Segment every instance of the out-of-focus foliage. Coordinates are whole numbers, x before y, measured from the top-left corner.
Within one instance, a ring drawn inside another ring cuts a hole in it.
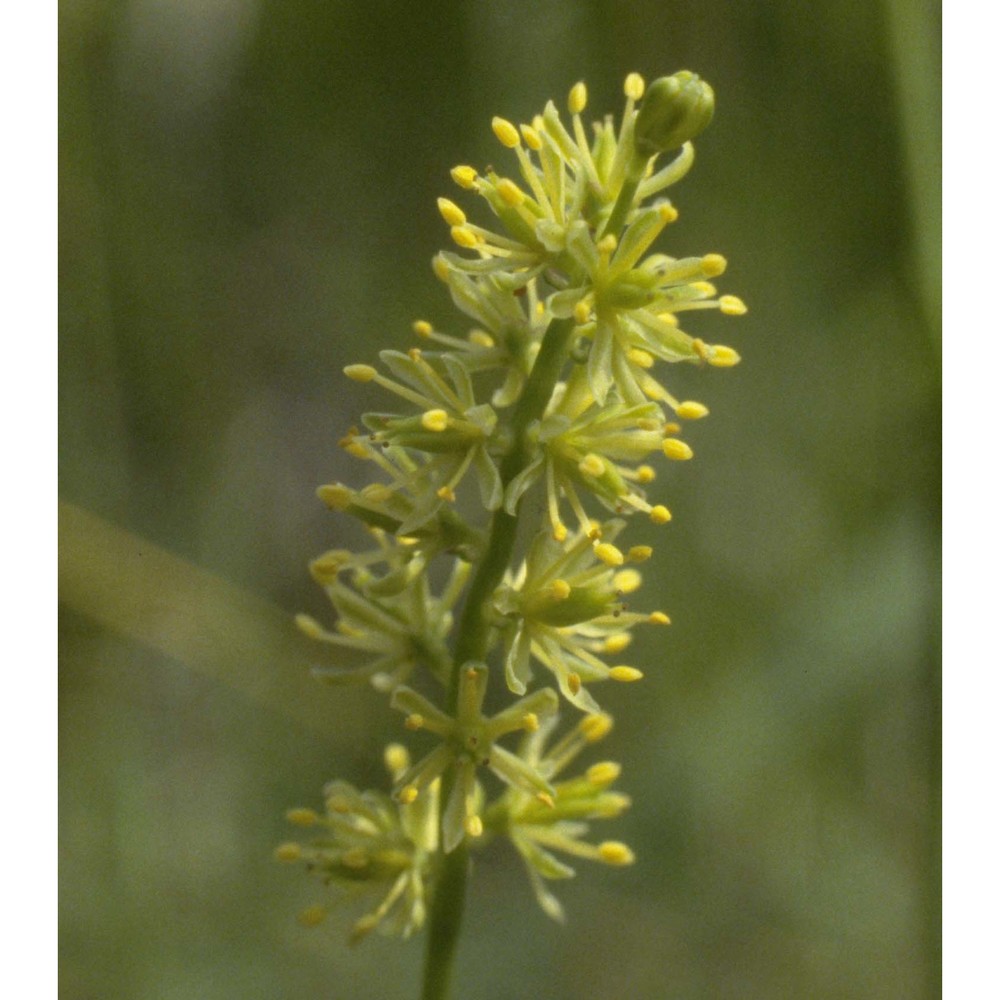
[[[609,742],[636,804],[619,831],[640,856],[632,870],[591,871],[561,890],[570,925],[558,929],[537,912],[515,856],[487,855],[476,868],[457,978],[462,998],[921,998],[936,995],[939,609],[939,12],[931,2],[730,4],[451,0],[432,5],[324,0],[64,0],[61,11],[61,495],[157,546],[144,595],[185,587],[160,548],[212,575],[200,610],[151,647],[72,606],[62,617],[61,974],[64,998],[413,997],[421,947],[374,939],[352,952],[327,928],[305,932],[293,919],[316,891],[270,861],[288,805],[313,803],[323,782],[337,774],[362,787],[381,783],[381,747],[400,723],[377,699],[317,687],[283,642],[250,642],[224,600],[227,585],[247,593],[246,608],[322,611],[304,563],[355,529],[314,501],[314,486],[352,471],[335,442],[364,406],[364,388],[340,377],[341,366],[408,345],[417,316],[463,333],[428,261],[447,236],[434,207],[455,162],[485,166],[498,152],[488,123],[495,113],[519,121],[585,77],[593,113],[617,112],[626,71],[653,76],[689,67],[714,85],[718,112],[699,142],[697,167],[673,194],[682,215],[661,245],[676,256],[715,249],[731,260],[726,282],[752,309],[737,325],[706,314],[703,335],[732,342],[745,359],[735,372],[677,372],[713,414],[699,430],[697,459],[661,479],[676,520],[660,533],[646,583],[676,623],[665,636],[636,644],[645,685],[608,693],[621,725]],[[282,678],[281,705],[246,697],[261,676]],[[88,571],[113,579],[119,564],[99,546]]]

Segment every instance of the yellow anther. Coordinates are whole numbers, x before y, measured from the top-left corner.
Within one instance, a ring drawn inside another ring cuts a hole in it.
[[[349,869],[358,870],[365,868],[369,863],[369,857],[366,851],[361,848],[352,848],[342,853],[340,859],[341,863]]]
[[[302,613],[295,615],[295,624],[306,636],[312,639],[318,639],[322,638],[324,634],[324,630],[315,619],[308,615]]]
[[[579,694],[582,684],[579,674],[574,672],[570,672],[566,679],[568,688],[573,695]]]
[[[661,221],[665,224],[669,224],[677,220],[679,213],[675,207],[668,203],[663,203],[657,206],[657,211]]]
[[[459,246],[466,249],[473,249],[477,247],[480,242],[479,238],[474,231],[467,226],[461,225],[451,227],[450,234],[453,241]]]
[[[419,792],[415,786],[411,785],[405,785],[399,792],[397,797],[400,802],[405,805],[412,804],[418,798]]]
[[[666,438],[663,442],[662,448],[665,455],[668,459],[681,461],[693,458],[693,451],[687,443],[677,438]]]
[[[648,465],[644,465],[637,467],[636,472],[637,481],[641,484],[647,484],[655,480],[656,476],[656,472],[654,468]]]
[[[629,594],[638,590],[642,583],[642,576],[637,570],[630,568],[619,571],[615,574],[612,581],[614,589],[622,594]]]
[[[541,802],[549,808],[555,808],[555,802],[553,798],[549,793],[543,792],[538,792],[536,795],[536,799]]]
[[[626,866],[635,862],[634,852],[626,845],[617,841],[605,841],[599,845],[598,852],[600,859],[608,864],[616,866]]]
[[[593,542],[601,538],[603,533],[601,525],[599,521],[591,519],[586,530],[587,535]]]
[[[590,766],[586,772],[586,780],[592,785],[599,787],[606,787],[614,782],[620,776],[621,770],[621,765],[615,762],[609,761],[603,761]]]
[[[728,315],[744,315],[747,311],[747,307],[743,300],[736,296],[730,295],[725,295],[719,298],[719,308],[722,313]]]
[[[620,665],[610,668],[609,673],[609,677],[613,680],[626,683],[638,681],[644,676],[642,672],[636,668],[629,666]]]
[[[398,775],[406,771],[410,765],[410,755],[406,748],[401,744],[397,743],[390,743],[384,750],[383,757],[386,768],[392,775]]]
[[[287,811],[286,818],[292,824],[304,827],[310,827],[318,823],[319,819],[318,815],[314,810],[307,808],[294,808]]]
[[[606,467],[605,462],[596,454],[590,453],[579,463],[578,468],[581,473],[594,477],[599,477],[604,474]]]
[[[671,624],[671,620],[668,615],[661,611],[654,611],[647,617],[650,624],[667,625]]]
[[[614,635],[607,637],[602,644],[602,652],[606,654],[616,654],[621,652],[631,644],[632,640],[631,634],[627,633],[619,633]]]
[[[367,914],[358,919],[353,926],[348,940],[350,944],[357,944],[369,934],[378,926],[380,919],[377,914]]]
[[[492,129],[497,138],[502,144],[508,148],[514,148],[520,145],[520,137],[516,128],[512,123],[498,116],[493,118],[492,123]]]
[[[740,357],[738,353],[733,349],[727,346],[721,345],[715,345],[708,350],[707,356],[707,360],[710,365],[717,367],[731,367],[739,363]]]
[[[588,742],[596,742],[605,738],[611,731],[613,727],[613,720],[611,716],[605,713],[596,713],[585,717],[578,724],[580,732]]]
[[[568,532],[566,525],[561,522],[557,522],[553,525],[552,532],[552,536],[555,541],[560,542],[564,541],[567,538]]]
[[[671,311],[665,311],[657,314],[657,318],[661,321],[675,327],[677,327],[679,323],[677,316]]]
[[[653,553],[652,547],[647,545],[638,545],[630,548],[626,556],[630,562],[643,562],[649,559]]]
[[[699,402],[693,401],[684,401],[676,407],[675,412],[678,417],[685,420],[693,420],[700,419],[708,415],[709,411],[705,405]]]
[[[567,105],[568,109],[571,114],[579,114],[586,108],[588,95],[585,83],[581,81],[573,85],[569,93]]]
[[[287,863],[292,863],[298,861],[302,855],[301,845],[295,842],[289,842],[279,845],[274,852],[274,856],[276,860]]]
[[[554,600],[561,601],[565,600],[570,596],[571,590],[570,584],[566,581],[562,579],[557,579],[550,585],[550,593]]]
[[[446,411],[442,409],[433,409],[424,412],[421,417],[421,426],[427,430],[437,432],[442,432],[446,430],[448,426],[448,415]]]
[[[711,282],[705,281],[698,281],[693,283],[688,287],[693,291],[705,298],[710,297],[716,294],[717,289]]]
[[[378,374],[376,369],[370,365],[362,364],[347,365],[343,370],[344,374],[352,380],[363,383],[372,381]]]
[[[460,207],[450,200],[440,196],[437,200],[437,205],[440,213],[445,222],[451,226],[463,226],[466,221],[466,216]]]
[[[579,325],[583,325],[589,321],[591,314],[591,305],[589,301],[585,299],[578,302],[574,308],[573,314],[575,322]]]
[[[477,180],[477,172],[470,166],[464,165],[460,165],[453,168],[450,172],[452,178],[457,185],[468,190],[474,188]]]
[[[630,348],[627,352],[627,357],[629,361],[641,368],[645,369],[649,369],[653,367],[655,363],[654,357],[647,351],[637,348]]]
[[[346,452],[356,458],[366,460],[371,457],[371,451],[364,443],[356,439],[349,439],[342,442],[342,447]]]
[[[425,338],[429,337],[433,331],[432,325],[428,322],[424,320],[417,320],[412,325],[413,332],[418,336]]]
[[[456,500],[456,495],[453,489],[449,486],[445,485],[437,489],[436,495],[439,499],[449,503],[454,503]]]
[[[662,426],[662,433],[665,437],[679,433],[682,430],[681,425],[675,422],[668,422]]]
[[[417,731],[425,727],[425,719],[420,713],[411,713],[404,719],[404,725],[408,730]]]
[[[432,268],[436,277],[443,282],[447,282],[449,278],[451,270],[450,266],[444,257],[439,254],[432,259]]]
[[[609,233],[597,240],[596,247],[600,253],[609,255],[613,253],[617,247],[617,239],[614,234]]]
[[[327,909],[319,904],[307,908],[299,913],[298,918],[298,922],[305,927],[314,927],[323,922],[327,915]]]
[[[344,557],[350,554],[339,551],[326,553],[310,562],[309,567],[311,573],[316,580],[321,583],[332,582],[343,568],[350,560]]]
[[[621,566],[625,560],[624,554],[616,547],[612,544],[607,542],[595,545],[594,549],[594,553],[597,558],[608,566]]]
[[[471,815],[466,818],[464,825],[465,831],[470,837],[477,838],[483,835],[483,823],[481,818],[477,815]]]
[[[536,732],[540,726],[540,721],[536,713],[532,712],[527,712],[522,719],[522,728],[528,732]]]
[[[542,143],[541,138],[537,130],[530,125],[522,124],[520,130],[525,143],[532,150],[537,151],[542,148]]]
[[[504,178],[497,182],[496,187],[497,192],[500,197],[508,206],[517,207],[523,203],[526,197],[525,193],[520,189],[516,183],[506,178]]]
[[[352,811],[350,801],[342,795],[334,795],[326,800],[326,806],[328,811],[337,813],[341,815],[347,815]]]
[[[668,508],[662,505],[656,505],[650,509],[650,519],[655,524],[664,524],[672,520],[672,515]]]
[[[722,255],[716,254],[708,254],[703,257],[701,263],[703,272],[708,278],[720,276],[725,270],[727,266],[727,261]]]
[[[467,340],[474,345],[485,348],[492,348],[496,345],[494,338],[484,331],[479,329],[474,329],[469,332]]]
[[[327,484],[319,487],[316,492],[319,499],[329,508],[336,511],[343,511],[349,506],[353,498],[353,491],[349,488],[340,484]]]
[[[624,92],[626,97],[636,101],[642,98],[645,88],[645,81],[639,73],[633,72],[627,75],[624,84]]]
[[[338,621],[335,627],[337,632],[343,635],[355,638],[364,638],[366,634],[364,630],[350,625],[342,621]]]

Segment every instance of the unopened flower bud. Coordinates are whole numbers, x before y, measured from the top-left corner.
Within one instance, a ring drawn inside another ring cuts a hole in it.
[[[714,94],[712,88],[695,74],[685,70],[668,77],[658,78],[647,87],[636,119],[634,137],[637,152],[647,159],[657,154],[676,149],[702,132],[711,122],[714,112]]]

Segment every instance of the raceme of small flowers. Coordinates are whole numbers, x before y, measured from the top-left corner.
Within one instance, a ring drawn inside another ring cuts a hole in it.
[[[626,77],[620,126],[610,116],[586,126],[587,89],[581,82],[569,91],[566,122],[552,101],[529,123],[493,118],[493,133],[508,153],[505,173],[460,164],[450,172],[460,192],[437,203],[455,249],[439,252],[432,267],[466,321],[459,324],[413,323],[419,347],[381,351],[378,364],[349,364],[346,376],[379,392],[380,407],[347,431],[339,444],[362,464],[364,485],[329,484],[317,491],[328,508],[360,520],[367,544],[320,555],[309,567],[333,605],[330,626],[300,614],[297,625],[314,639],[342,648],[354,666],[315,672],[328,683],[368,681],[403,715],[403,728],[435,741],[417,760],[398,742],[385,749],[391,789],[360,792],[342,780],[326,786],[324,809],[292,808],[287,819],[313,836],[277,847],[278,860],[301,863],[344,900],[373,899],[350,933],[356,941],[375,928],[409,937],[425,921],[440,857],[464,842],[477,849],[507,837],[524,861],[535,894],[545,913],[561,921],[564,911],[546,883],[574,875],[573,858],[627,866],[633,852],[618,840],[589,841],[590,823],[616,818],[631,800],[612,788],[622,768],[613,761],[596,761],[568,779],[562,771],[613,728],[598,699],[602,682],[639,682],[642,672],[622,659],[638,626],[670,624],[663,609],[633,605],[652,547],[621,543],[632,517],[663,525],[672,519],[657,479],[659,460],[682,462],[694,457],[684,427],[708,415],[705,404],[672,394],[668,368],[678,363],[729,368],[740,360],[733,348],[708,343],[683,329],[703,309],[741,316],[746,305],[714,287],[727,262],[719,254],[676,258],[651,248],[679,214],[664,192],[687,174],[695,157],[691,141],[711,120],[715,99],[708,84],[686,70],[648,85],[635,72]],[[479,656],[460,663],[457,652],[481,575],[486,599],[471,610],[482,624]],[[495,715],[482,712],[488,680],[509,690],[511,701]],[[324,918],[333,896],[299,915],[303,924],[316,925]]]

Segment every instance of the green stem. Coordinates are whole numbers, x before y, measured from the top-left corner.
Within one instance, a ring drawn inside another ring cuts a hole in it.
[[[470,584],[465,607],[459,622],[446,704],[448,713],[454,714],[457,704],[460,669],[471,660],[484,660],[488,652],[491,626],[489,601],[510,562],[517,536],[518,519],[501,508],[492,517],[485,552]],[[422,1000],[446,1000],[449,994],[452,967],[465,903],[465,890],[469,865],[467,842],[463,840],[457,848],[442,856],[429,922]],[[500,475],[505,486],[524,468],[531,456],[530,427],[544,412],[566,360],[575,324],[572,319],[558,319],[550,323],[522,395],[511,415],[512,446],[501,464]],[[442,778],[441,803],[447,802],[454,777],[450,770]]]
[[[619,233],[624,226],[629,212],[632,207],[637,190],[644,176],[646,161],[644,160],[638,173],[635,172],[634,165],[630,166],[610,216],[601,233],[602,237],[609,234],[617,237]]]

